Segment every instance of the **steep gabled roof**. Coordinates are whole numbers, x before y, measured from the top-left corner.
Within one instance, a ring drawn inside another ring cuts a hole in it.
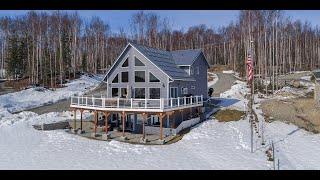
[[[191,77],[183,70],[179,68],[176,64],[170,51],[168,51],[157,49],[134,43],[129,43],[133,46],[140,52],[144,55],[154,64],[159,68],[171,78],[174,80],[195,80],[195,79]]]

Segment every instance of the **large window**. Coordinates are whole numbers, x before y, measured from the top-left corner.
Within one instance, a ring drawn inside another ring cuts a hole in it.
[[[117,88],[112,88],[112,97],[119,97],[119,89]]]
[[[127,92],[127,88],[121,88],[121,98],[127,98],[128,94]]]
[[[135,82],[145,82],[145,71],[135,71]]]
[[[160,88],[151,88],[150,87],[149,92],[150,99],[160,99]]]
[[[129,63],[128,65],[128,58],[127,58],[122,65],[122,67],[128,67]]]
[[[135,66],[145,66],[139,59],[135,57]]]
[[[135,88],[135,89],[134,93],[135,91],[134,95],[135,93],[135,98],[143,98],[144,100],[145,96],[145,88]]]
[[[112,83],[118,83],[119,81],[118,73],[112,81]]]
[[[177,98],[178,96],[178,88],[176,87],[171,87],[170,90],[170,97],[173,98]]]
[[[121,82],[128,82],[128,72],[122,72],[121,77]]]
[[[159,82],[161,81],[150,72],[149,73],[149,82]]]

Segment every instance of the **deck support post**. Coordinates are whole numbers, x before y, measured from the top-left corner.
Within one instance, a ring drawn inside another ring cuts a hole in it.
[[[74,109],[74,130],[76,130],[76,113],[77,109]]]
[[[125,115],[126,115],[124,111],[122,113],[122,135],[124,138],[125,134]]]
[[[148,115],[148,114],[144,112],[142,113],[143,121],[143,141],[145,138],[145,123],[147,119]]]
[[[95,135],[97,130],[97,126],[98,112],[97,111],[94,111],[94,133]]]
[[[163,118],[164,118],[166,114],[161,112],[161,113],[158,114],[160,121],[160,140],[163,140]]]
[[[83,127],[83,109],[81,109],[80,112],[80,129],[82,133]]]
[[[107,135],[108,131],[108,118],[110,114],[110,112],[104,112],[105,118],[105,132]]]

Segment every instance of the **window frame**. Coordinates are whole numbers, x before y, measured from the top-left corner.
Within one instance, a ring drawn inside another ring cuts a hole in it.
[[[134,73],[134,82],[139,83],[143,83],[147,82],[146,79],[146,70],[135,70]],[[137,82],[136,79],[136,72],[144,72],[144,77],[145,75],[144,80],[143,82]]]
[[[134,57],[134,67],[145,67],[146,66],[145,63],[143,63],[140,59],[135,56]],[[136,59],[140,61],[143,65],[144,66],[137,66],[136,63]]]
[[[148,75],[149,83],[161,83],[160,79],[151,72],[149,72],[149,77]],[[151,77],[150,79],[151,75],[152,74],[157,80],[158,78],[158,82],[151,82]]]
[[[135,98],[138,99],[146,99],[146,88],[142,87],[135,87],[134,90],[134,98]],[[144,89],[144,98],[139,97],[137,98],[136,95],[136,89]]]
[[[125,61],[121,64],[121,68],[127,68],[129,67],[129,57],[128,55],[125,59]],[[127,61],[128,62],[128,66],[123,67],[125,66],[122,65]]]
[[[125,89],[128,97],[128,89],[126,88],[120,87],[122,88],[118,88],[120,89],[120,93],[118,94],[120,94],[120,98],[126,98],[126,96],[122,97],[122,89]]]
[[[121,83],[128,83],[129,81],[129,72],[127,71],[122,71],[121,74]],[[127,73],[128,75],[127,82],[124,82],[123,79],[123,73]]]
[[[159,87],[150,87],[149,89],[148,87],[149,95],[149,99],[161,99],[161,88]],[[152,89],[159,89],[159,98],[151,98],[151,97],[150,94],[151,96],[150,90]]]
[[[111,97],[114,98],[119,98],[119,88],[117,87],[112,87],[111,90]],[[117,96],[113,96],[113,89],[118,89],[118,95]]]
[[[119,79],[119,73],[117,73],[117,75],[112,79],[111,83],[114,84],[118,84],[119,82],[120,77]],[[117,82],[113,82],[114,80],[118,75],[118,77],[117,80],[118,78]]]
[[[183,95],[187,95],[188,93],[188,88],[186,87],[181,87],[181,94]],[[186,89],[187,93],[184,93],[184,89]]]
[[[170,95],[169,93],[170,97],[171,98],[178,98],[178,87],[170,87],[170,93],[169,91]],[[176,89],[175,93],[176,92],[175,96],[176,94],[176,97],[172,97],[171,89]]]

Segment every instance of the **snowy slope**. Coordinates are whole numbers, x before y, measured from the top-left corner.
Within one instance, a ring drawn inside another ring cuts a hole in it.
[[[3,95],[0,96],[0,112],[7,110],[10,112],[15,112],[23,110],[41,106],[41,105],[50,104],[58,101],[64,99],[71,97],[73,95],[79,95],[95,87],[100,83],[100,79],[96,78],[91,78],[87,76],[83,76],[79,79],[74,80],[69,83],[65,84],[67,87],[57,89],[56,91],[52,91],[47,89],[43,91],[37,91],[37,88],[32,88],[16,92]]]

